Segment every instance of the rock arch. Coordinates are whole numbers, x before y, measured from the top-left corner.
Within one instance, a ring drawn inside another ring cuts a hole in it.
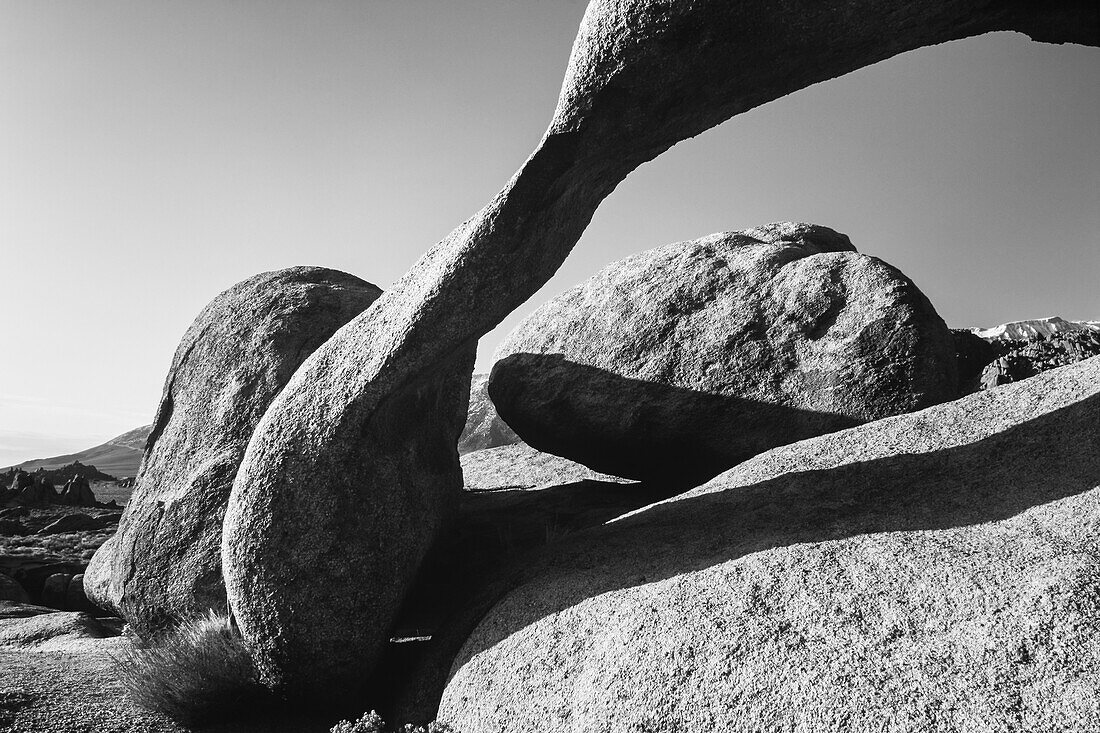
[[[910,50],[993,31],[1013,29],[1045,42],[1100,45],[1100,15],[1087,3],[967,0],[848,0],[836,4],[806,0],[592,0],[576,39],[555,115],[536,150],[496,197],[429,251],[399,282],[307,359],[258,425],[237,476],[226,517],[222,554],[230,603],[267,683],[286,693],[335,697],[357,694],[377,660],[409,578],[447,518],[453,495],[460,488],[452,410],[463,410],[476,341],[549,280],[581,235],[600,202],[636,167],[726,119],[792,92]],[[333,595],[332,578],[343,578],[353,589]],[[410,534],[411,518],[425,530]]]

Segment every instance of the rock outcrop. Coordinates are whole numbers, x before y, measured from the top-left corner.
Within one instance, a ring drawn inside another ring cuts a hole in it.
[[[339,328],[374,302],[381,290],[352,275],[317,267],[297,267],[257,275],[220,294],[197,316],[180,343],[165,382],[164,391],[133,494],[123,513],[116,536],[97,551],[84,577],[87,596],[97,604],[121,614],[139,634],[148,635],[173,620],[208,609],[226,607],[220,557],[222,519],[234,477],[248,441],[265,410],[305,358]],[[323,494],[323,484],[311,486]]]
[[[43,613],[32,607],[22,606],[17,609],[23,613],[0,616],[0,650],[20,649],[42,651],[68,651],[73,641],[88,639],[100,639],[110,635],[109,631],[88,614],[80,612],[53,612]]]
[[[8,601],[18,603],[29,603],[29,597],[25,589],[16,581],[4,573],[0,573],[0,601]]]
[[[93,506],[97,503],[96,498],[88,480],[82,474],[78,474],[69,479],[65,484],[58,499],[59,503],[68,505],[79,506]]]
[[[777,449],[751,459],[702,486],[552,546],[480,623],[453,667],[438,716],[465,733],[520,730],[875,730],[966,731],[1097,730],[1100,726],[1100,357],[1012,385]]]
[[[34,485],[34,479],[27,473],[17,469],[12,475],[11,481],[9,487],[10,492],[21,492]]]
[[[577,461],[598,471],[643,480],[697,484],[769,448],[921,408],[957,397],[957,373],[954,337],[925,296],[902,273],[875,258],[856,253],[847,237],[823,226],[783,223],[668,245],[628,257],[543,305],[522,322],[498,348],[488,390],[501,415],[530,446]]]
[[[469,410],[467,421],[459,440],[458,449],[460,454],[519,443],[521,439],[515,433],[499,416],[487,390],[489,374],[474,374],[471,381]]]
[[[1053,318],[1014,322],[988,329],[971,329],[972,334],[986,341],[993,355],[986,363],[979,378],[980,389],[987,389],[1025,379],[1048,370],[1080,361],[1100,354],[1100,322],[1077,322]]]
[[[465,417],[474,342],[548,281],[575,244],[601,201],[635,168],[676,144],[740,113],[810,85],[922,46],[999,30],[1019,30],[1038,40],[1097,44],[1097,19],[1084,5],[860,0],[846,4],[701,1],[688,3],[595,0],[588,7],[573,49],[556,113],[536,150],[494,199],[432,249],[380,299],[310,356],[265,414],[251,440],[234,485],[223,541],[227,586],[243,635],[268,684],[287,694],[360,697],[363,679],[375,667],[410,574],[452,510],[437,506],[460,488],[455,445]],[[317,614],[309,613],[324,585],[296,584],[310,566],[323,577],[338,575],[377,598],[335,599]],[[439,425],[454,407],[460,418],[454,431]],[[398,521],[430,506],[421,523]]]
[[[40,601],[42,605],[52,608],[59,609],[65,609],[69,586],[74,576],[67,573],[56,573],[46,578],[41,595]]]

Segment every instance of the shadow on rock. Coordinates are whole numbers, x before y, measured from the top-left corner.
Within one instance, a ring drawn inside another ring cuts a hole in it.
[[[495,365],[488,389],[502,417],[532,447],[576,461],[600,472],[688,489],[698,485],[739,463],[770,448],[855,426],[861,421],[847,415],[785,406],[777,403],[693,390],[661,383],[627,378],[603,369],[570,361],[560,354],[517,353],[507,357]],[[839,373],[803,374],[807,394],[835,388]],[[540,375],[536,384],[516,377],[503,381],[497,375],[510,370],[520,374]],[[613,403],[629,407],[621,410],[607,409],[608,399],[587,400],[583,395],[614,395]],[[559,385],[547,392],[546,385]]]

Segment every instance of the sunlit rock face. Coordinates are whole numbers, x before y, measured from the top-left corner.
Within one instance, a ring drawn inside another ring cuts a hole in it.
[[[885,719],[902,731],[1097,730],[1100,721],[1100,356],[1022,382],[764,452],[697,488],[551,545],[483,619],[458,656],[443,696],[438,718],[467,733],[501,733],[514,730],[880,730]]]
[[[528,444],[608,473],[641,480],[696,485],[747,458],[776,446],[953,399],[957,389],[954,337],[924,295],[899,271],[876,258],[857,253],[847,237],[823,226],[782,223],[664,246],[626,258],[540,307],[515,329],[497,351],[489,390],[502,416]]]
[[[141,634],[148,635],[174,621],[210,609],[225,609],[220,553],[223,514],[237,469],[257,422],[303,360],[339,328],[371,304],[381,292],[377,287],[346,273],[315,267],[296,267],[253,276],[217,296],[195,319],[180,343],[167,376],[158,413],[131,496],[114,537],[97,551],[84,578],[87,596],[98,605],[120,614]]]
[[[234,483],[223,538],[223,561],[229,600],[246,641],[267,683],[284,694],[362,700],[362,692],[423,557],[452,518],[461,480],[455,446],[465,421],[475,342],[551,278],[583,232],[600,202],[634,169],[677,143],[733,116],[794,91],[911,49],[995,30],[1020,30],[1041,41],[1096,43],[1097,23],[1087,9],[1067,4],[853,0],[843,3],[700,0],[694,2],[597,0],[588,6],[575,42],[556,112],[537,148],[497,196],[432,249],[373,306],[334,335],[303,364],[257,425]],[[302,583],[311,573],[322,582]]]

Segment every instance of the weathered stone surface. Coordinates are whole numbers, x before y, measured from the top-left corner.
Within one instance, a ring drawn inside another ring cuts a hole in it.
[[[353,366],[306,362],[260,423],[251,446],[287,444],[296,456],[280,453],[277,458],[249,447],[225,514],[222,553],[228,598],[265,683],[285,694],[350,701],[367,695],[371,681],[367,673],[386,646],[395,617],[426,554],[453,517],[463,484],[456,444],[467,418],[469,378],[475,355],[473,347],[441,367],[448,375],[412,386],[389,399],[375,421],[349,431],[349,425],[329,419],[325,406],[327,375]],[[311,465],[309,485],[284,485],[269,471],[273,462],[294,464],[294,474],[307,459]],[[328,446],[326,455],[314,455],[303,447],[319,441]],[[297,421],[273,422],[272,416],[289,412],[300,415]]]
[[[498,348],[488,390],[501,415],[529,445],[608,473],[644,480],[697,484],[758,453],[780,445],[953,399],[958,395],[954,337],[923,294],[903,274],[878,259],[856,253],[847,237],[821,226],[785,223],[668,245],[627,257],[543,305],[523,321]]]
[[[94,517],[80,513],[75,513],[60,517],[38,531],[37,535],[46,535],[70,532],[93,531],[101,529],[115,522],[115,517],[108,516],[102,517]]]
[[[37,615],[54,613],[55,609],[30,604],[24,601],[18,601],[8,600],[0,598],[0,619],[24,618]],[[4,582],[0,576],[0,585]]]
[[[458,449],[460,454],[519,443],[520,439],[510,427],[500,417],[487,392],[488,374],[474,374],[471,382],[469,411],[466,424],[458,443]]]
[[[75,640],[102,638],[111,635],[96,620],[86,613],[78,612],[55,612],[28,615],[21,617],[0,618],[0,648],[16,648],[48,651],[56,647],[61,647]]]
[[[460,488],[457,469],[440,470],[454,449],[455,441],[425,418],[425,436],[412,431],[408,415],[395,420],[394,404],[427,410],[423,402],[455,402],[465,417],[470,369],[456,364],[469,362],[474,342],[547,282],[577,241],[601,200],[638,165],[727,118],[809,85],[921,46],[997,30],[1020,30],[1041,41],[1096,43],[1097,23],[1088,9],[1046,4],[856,0],[845,4],[702,1],[687,3],[598,0],[590,4],[575,43],[555,116],[536,150],[503,190],[485,207],[438,244],[372,306],[308,358],[265,415],[251,441],[234,486],[236,515],[223,540],[227,586],[243,633],[268,682],[288,693],[334,695],[356,687],[376,662],[403,585],[447,510],[432,510],[414,542],[392,520]],[[308,612],[317,596],[313,585],[295,586],[305,562],[257,574],[249,563],[267,553],[273,566],[280,559],[326,560],[323,575],[340,574],[378,599],[336,600],[315,616]],[[304,611],[301,623],[288,619]]]
[[[90,600],[121,615],[141,634],[149,634],[176,618],[226,605],[220,559],[221,524],[232,482],[248,441],[260,417],[303,360],[341,326],[372,303],[381,291],[353,275],[317,267],[297,267],[257,275],[220,294],[197,316],[180,343],[165,382],[164,392],[133,494],[120,521],[116,537],[97,551],[85,575],[85,589]]]
[[[23,587],[16,581],[4,573],[0,573],[0,600],[5,601],[10,601],[18,603],[29,603],[29,596]]]
[[[443,698],[439,717],[467,733],[520,730],[842,730],[969,731],[1096,730],[1100,720],[1100,357],[1013,385],[772,450],[686,493],[640,510],[557,546],[485,617],[460,654]]]
[[[632,483],[630,480],[599,473],[570,460],[541,452],[521,442],[516,444],[476,451],[462,455],[461,462],[465,490],[470,491],[494,491],[508,489],[537,490],[554,486],[559,486],[585,480],[616,483]]]
[[[67,480],[59,496],[59,503],[63,504],[79,506],[91,506],[96,504],[96,498],[90,486],[88,479],[82,475],[76,475]]]
[[[1074,322],[1055,317],[1053,318],[1014,322],[988,329],[973,329],[972,334],[987,341],[995,357],[988,360],[980,375],[980,388],[987,389],[1028,378],[1047,370],[1073,363],[1100,354],[1100,322]]]

